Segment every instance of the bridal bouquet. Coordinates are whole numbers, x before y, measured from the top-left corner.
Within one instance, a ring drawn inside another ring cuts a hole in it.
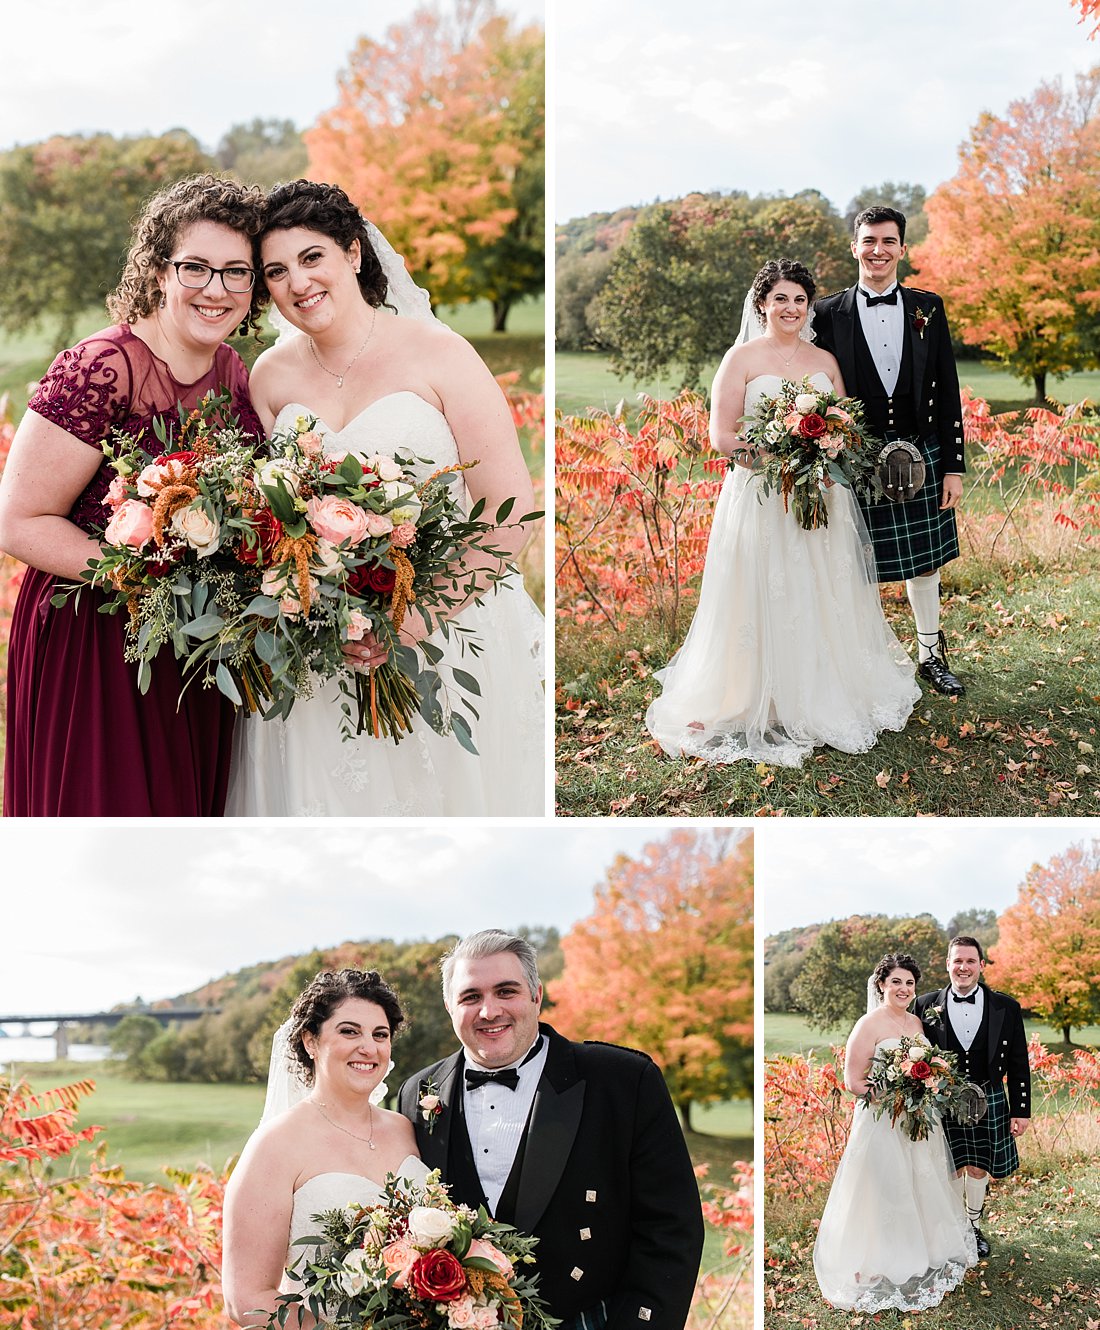
[[[489,1218],[483,1207],[476,1212],[451,1201],[436,1169],[421,1184],[389,1174],[380,1201],[366,1207],[331,1210],[313,1216],[319,1235],[299,1239],[297,1244],[317,1249],[314,1255],[305,1253],[290,1265],[287,1273],[302,1285],[297,1291],[281,1294],[267,1325],[284,1325],[290,1308],[305,1306],[318,1320],[339,1330],[361,1330],[363,1326],[382,1325],[388,1330],[490,1330],[502,1327],[549,1330],[560,1323],[548,1313],[538,1293],[536,1277],[519,1268],[533,1263],[537,1240]]]
[[[513,502],[502,503],[492,523],[483,519],[481,501],[467,514],[454,484],[471,463],[442,468],[420,482],[412,469],[418,458],[326,456],[313,421],[299,416],[294,428],[260,444],[227,415],[228,398],[222,395],[181,416],[174,451],[153,454],[141,437],[117,432],[102,447],[116,473],[108,492],[103,554],[86,572],[83,579],[108,591],[107,613],[129,612],[126,658],[137,664],[140,691],[149,688],[152,661],[167,644],[184,663],[185,687],[197,678],[216,687],[237,706],[270,717],[288,715],[297,697],[310,695],[317,679],[336,679],[344,697],[339,723],[345,738],[363,732],[400,741],[418,711],[433,728],[475,752],[470,722],[456,707],[439,668],[444,654],[435,643],[421,641],[419,652],[397,636],[408,613],[419,613],[426,631],[458,639],[462,654],[477,655],[481,645],[468,628],[448,622],[448,612],[467,602],[476,603],[512,570],[505,553],[489,544],[489,533],[508,518]],[[370,631],[389,653],[388,660],[365,675],[351,670],[342,648]],[[448,677],[465,695],[456,700],[475,717],[479,683],[470,672],[449,664]],[[475,576],[465,569],[471,552],[488,565]],[[162,448],[170,443],[167,427],[157,420],[153,427]],[[61,587],[53,604],[63,603],[79,586]]]
[[[932,1047],[919,1036],[902,1036],[897,1047],[876,1049],[867,1076],[868,1089],[861,1098],[877,1117],[888,1111],[892,1125],[901,1127],[913,1141],[926,1139],[945,1116],[962,1121],[975,1121],[975,1096],[982,1093],[959,1077],[956,1055]]]
[[[785,511],[792,511],[803,529],[811,530],[829,525],[822,484],[827,480],[855,489],[869,489],[880,445],[864,430],[862,406],[857,400],[815,387],[807,377],[800,384],[784,381],[778,394],[760,397],[751,413],[742,418],[744,437],[757,454],[753,469],[761,474],[764,495],[777,491],[782,495]]]

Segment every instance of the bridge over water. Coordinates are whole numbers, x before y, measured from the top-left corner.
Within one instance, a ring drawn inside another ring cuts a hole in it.
[[[33,1025],[53,1025],[57,1059],[62,1060],[68,1056],[70,1030],[81,1025],[102,1025],[113,1026],[132,1015],[149,1016],[165,1026],[179,1022],[192,1021],[220,1013],[221,1007],[183,1008],[161,1008],[157,1007],[94,1013],[26,1014],[0,1015],[0,1029],[8,1025],[20,1026],[25,1036],[31,1036]],[[36,1037],[51,1037],[48,1032]],[[0,1039],[0,1052],[4,1044]]]

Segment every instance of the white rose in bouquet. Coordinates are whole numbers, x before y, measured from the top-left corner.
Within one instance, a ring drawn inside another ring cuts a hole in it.
[[[442,1246],[450,1237],[453,1231],[454,1217],[442,1210],[433,1207],[417,1206],[410,1210],[408,1218],[408,1229],[409,1239],[416,1248],[425,1249]]]
[[[818,399],[815,394],[805,393],[801,393],[796,396],[794,400],[795,409],[801,414],[806,414],[816,411],[818,406]]]
[[[183,539],[200,557],[205,557],[216,551],[220,542],[220,524],[207,513],[201,503],[195,502],[185,508],[175,510],[171,520],[172,530]]]

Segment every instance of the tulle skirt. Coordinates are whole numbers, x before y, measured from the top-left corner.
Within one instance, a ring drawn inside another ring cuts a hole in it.
[[[890,1308],[903,1311],[919,1311],[936,1305],[963,1280],[967,1269],[977,1262],[975,1238],[954,1181],[954,1168],[943,1132],[937,1128],[927,1140],[913,1141],[885,1115],[878,1118],[860,1103],[856,1108],[852,1129],[823,1213],[814,1250],[814,1269],[822,1294],[834,1307],[871,1313]]]
[[[847,488],[837,485],[827,490],[828,527],[804,531],[776,493],[764,497],[759,477],[738,466],[729,472],[716,507],[697,610],[684,643],[669,665],[656,675],[663,691],[647,711],[646,725],[668,755],[694,755],[714,764],[745,760],[797,767],[817,745],[854,753],[870,750],[883,730],[902,730],[920,694],[911,662],[884,618],[874,571],[872,550],[856,500]]]

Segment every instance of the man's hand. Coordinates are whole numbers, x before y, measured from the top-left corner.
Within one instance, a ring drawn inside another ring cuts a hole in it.
[[[940,509],[944,510],[957,508],[960,503],[963,491],[962,475],[957,474],[949,474],[944,477]]]
[[[1028,1128],[1030,1119],[1024,1118],[1020,1118],[1014,1117],[1010,1119],[1010,1134],[1014,1137],[1022,1136]]]

